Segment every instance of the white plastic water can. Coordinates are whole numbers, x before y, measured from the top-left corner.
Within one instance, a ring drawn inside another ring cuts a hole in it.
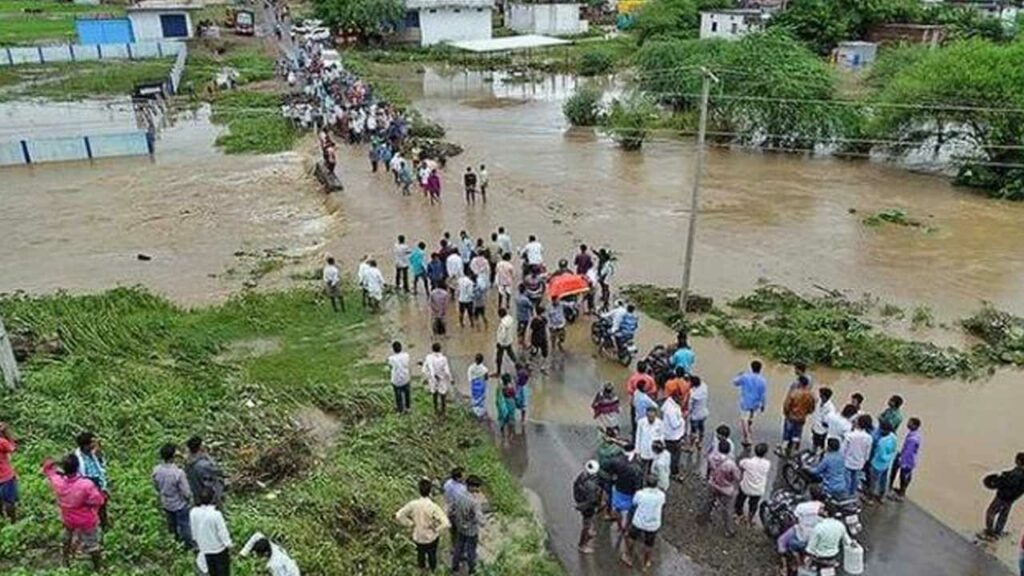
[[[863,574],[864,568],[864,548],[855,541],[844,547],[843,556],[843,568],[845,573],[849,575],[858,575]]]

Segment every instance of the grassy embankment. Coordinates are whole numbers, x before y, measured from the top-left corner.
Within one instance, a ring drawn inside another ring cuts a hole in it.
[[[693,333],[703,335],[719,334],[738,349],[751,350],[774,360],[790,363],[800,361],[867,373],[894,373],[941,377],[976,378],[1002,366],[1024,366],[1024,319],[987,307],[947,328],[962,330],[977,342],[968,349],[939,346],[930,342],[906,339],[886,333],[885,326],[906,323],[911,331],[931,328],[934,320],[928,307],[917,307],[909,312],[866,296],[859,300],[851,300],[838,293],[815,296],[803,296],[782,287],[769,285],[759,287],[752,293],[729,302],[726,308],[715,307],[705,314],[682,323],[676,306],[678,291],[646,285],[627,286],[625,292],[644,312],[674,328],[684,327]]]
[[[161,82],[166,78],[174,61],[173,57],[132,61],[128,60],[113,60],[43,64],[24,64],[11,67],[0,68],[0,87],[7,87],[0,95],[0,100],[7,100],[31,98],[43,98],[60,101],[71,101],[104,96],[129,96],[136,85],[142,83]]]
[[[290,150],[301,134],[280,112],[284,94],[282,85],[267,82],[274,79],[274,58],[270,49],[257,40],[233,38],[203,40],[194,44],[189,54],[183,84],[198,97],[208,101],[212,108],[212,121],[228,125],[228,132],[217,139],[216,144],[229,154],[246,153],[275,153]],[[214,86],[217,73],[227,67],[235,69],[239,74],[237,90],[218,92]]]
[[[0,391],[0,419],[10,422],[21,443],[12,462],[21,475],[21,521],[0,528],[0,572],[9,575],[84,574],[84,563],[69,572],[58,570],[60,526],[53,497],[38,471],[41,459],[70,451],[75,434],[88,428],[102,436],[112,483],[111,515],[113,526],[104,540],[111,574],[191,574],[194,558],[173,546],[156,506],[149,476],[159,445],[200,433],[232,476],[226,514],[234,540],[240,543],[257,529],[282,542],[307,574],[410,575],[414,551],[405,530],[394,524],[392,514],[413,495],[417,477],[441,478],[456,463],[483,476],[498,524],[519,523],[518,536],[501,540],[503,551],[483,574],[558,574],[558,569],[544,555],[541,530],[531,522],[524,499],[487,436],[468,415],[458,410],[441,424],[430,413],[426,395],[416,389],[413,415],[401,419],[392,413],[392,397],[385,370],[378,362],[364,360],[369,343],[380,336],[376,324],[355,307],[337,316],[310,289],[268,294],[247,293],[213,308],[183,310],[158,297],[135,289],[119,289],[93,296],[10,297],[0,300],[0,312],[12,333],[28,328],[40,337],[60,336],[64,354],[33,356],[24,366],[25,385],[16,392]],[[237,572],[243,575],[263,574],[259,563],[240,561]],[[303,418],[319,423],[312,432],[297,423]]]
[[[75,37],[75,17],[88,14],[106,14],[119,15],[124,13],[121,6],[106,4],[98,6],[81,5],[53,0],[0,0],[0,46],[14,46],[73,41]]]

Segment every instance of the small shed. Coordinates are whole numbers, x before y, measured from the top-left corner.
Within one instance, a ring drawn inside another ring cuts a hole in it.
[[[588,23],[581,15],[582,4],[575,2],[529,2],[518,1],[507,4],[505,12],[505,26],[510,29],[523,34],[552,35],[570,35],[583,33],[588,30]]]
[[[868,67],[876,58],[878,44],[874,43],[861,41],[848,41],[846,42],[840,42],[835,52],[835,61],[836,65],[842,68],[850,70],[858,70]]]
[[[143,41],[169,39],[186,39],[194,37],[194,26],[192,20],[191,13],[202,9],[201,5],[176,0],[143,0],[126,8],[126,14],[131,23],[135,41]]]
[[[438,43],[488,39],[492,38],[492,13],[494,5],[493,0],[406,0],[406,15],[400,35],[404,39],[414,41],[418,38],[420,46],[430,46]]]

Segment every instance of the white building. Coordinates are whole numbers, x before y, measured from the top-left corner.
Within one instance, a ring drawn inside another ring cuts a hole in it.
[[[757,9],[735,9],[704,12],[700,12],[701,18],[700,39],[721,38],[729,40],[735,40],[741,38],[750,32],[762,30],[769,16],[767,12]]]
[[[878,45],[876,43],[859,41],[849,41],[845,42],[840,42],[835,50],[834,55],[836,65],[842,68],[856,71],[870,66],[876,59]]]
[[[488,39],[492,38],[492,22],[493,0],[406,0],[406,12],[404,38],[415,41],[417,31],[420,46],[428,46],[444,42]]]
[[[588,30],[588,22],[580,16],[582,5],[578,3],[532,3],[514,2],[506,5],[505,18],[505,26],[517,32],[524,34],[553,35],[568,35],[584,33]]]
[[[203,6],[180,1],[146,0],[126,7],[126,14],[131,24],[135,41],[145,41],[167,39],[185,39],[194,37],[194,26],[190,12],[201,10]]]

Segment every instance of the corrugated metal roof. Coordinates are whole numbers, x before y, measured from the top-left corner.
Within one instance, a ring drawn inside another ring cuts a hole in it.
[[[492,8],[494,5],[494,0],[406,0],[406,5],[407,9],[432,9],[452,7],[455,8],[476,8],[481,7]]]

